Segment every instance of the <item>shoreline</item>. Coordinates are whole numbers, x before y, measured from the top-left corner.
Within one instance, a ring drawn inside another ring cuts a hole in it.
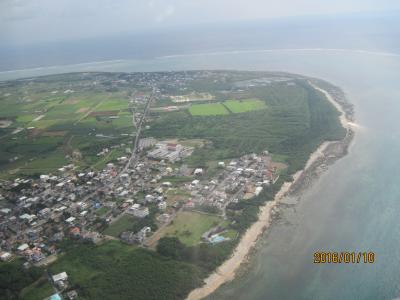
[[[351,141],[355,133],[352,128],[357,126],[353,122],[353,111],[352,106],[347,103],[345,97],[340,89],[329,84],[334,91],[324,89],[319,86],[317,81],[311,79],[307,81],[314,89],[324,94],[327,99],[337,110],[340,113],[339,118],[342,125],[346,130],[346,135],[342,140],[336,141],[325,141],[311,154],[304,168],[293,174],[293,182],[284,182],[280,189],[276,194],[273,201],[267,201],[260,209],[258,220],[250,226],[241,238],[231,256],[205,279],[202,286],[191,291],[185,300],[199,300],[208,296],[214,292],[222,285],[233,280],[240,268],[246,261],[262,235],[272,224],[274,210],[283,198],[288,194],[298,193],[307,188],[316,177],[320,175],[319,167],[333,163],[338,159],[346,155]],[[337,91],[340,92],[338,97]]]

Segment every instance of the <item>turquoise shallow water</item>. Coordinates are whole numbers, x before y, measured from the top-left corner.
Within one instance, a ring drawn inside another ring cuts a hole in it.
[[[355,104],[356,120],[361,127],[357,132],[348,155],[332,166],[301,198],[296,205],[283,209],[282,220],[273,226],[269,234],[262,239],[260,249],[251,260],[251,267],[245,275],[218,290],[209,299],[390,299],[400,296],[400,86],[400,56],[333,50],[298,50],[294,51],[260,52],[244,52],[172,57],[140,61],[119,61],[0,73],[0,79],[60,72],[94,70],[109,71],[142,71],[204,69],[232,69],[289,71],[322,78],[342,87],[351,102]],[[313,252],[318,250],[330,251],[375,251],[375,264],[313,265]]]

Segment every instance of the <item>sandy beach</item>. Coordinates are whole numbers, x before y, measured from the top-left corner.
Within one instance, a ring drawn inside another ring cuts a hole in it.
[[[299,171],[293,175],[293,181],[284,183],[281,188],[277,193],[273,201],[268,201],[265,205],[260,208],[259,219],[245,232],[230,258],[217,268],[217,270],[204,280],[205,284],[201,287],[194,290],[188,295],[187,300],[198,300],[206,297],[218,289],[221,285],[234,279],[236,274],[242,263],[246,261],[251,250],[256,244],[259,238],[271,224],[272,218],[271,213],[274,208],[289,191],[294,184],[298,182],[304,173],[319,159],[324,156],[324,152],[332,142],[328,141],[321,144],[310,156],[306,164],[304,169]],[[335,107],[341,113],[340,118],[342,126],[348,130],[354,125],[346,117],[345,111],[342,107],[326,90],[322,89],[309,81],[309,84],[317,90],[323,93],[326,97]]]

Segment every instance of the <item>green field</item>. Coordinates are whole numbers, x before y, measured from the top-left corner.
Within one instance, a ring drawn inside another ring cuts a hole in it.
[[[106,207],[102,207],[96,210],[96,214],[99,216],[103,216],[107,214],[110,210],[110,208]]]
[[[120,218],[109,226],[106,229],[103,233],[106,235],[117,237],[124,231],[130,230],[130,229],[134,223],[135,219],[133,216],[125,214]]]
[[[128,101],[125,99],[111,99],[104,101],[98,105],[95,109],[95,111],[109,111],[127,109],[128,107]]]
[[[220,103],[211,103],[209,104],[198,104],[192,105],[189,109],[190,114],[194,116],[201,116],[220,115],[225,115],[229,114],[229,113],[224,106]]]
[[[182,212],[173,220],[172,224],[167,227],[166,236],[175,236],[179,238],[184,244],[188,246],[192,246],[198,244],[201,240],[201,236],[207,231],[221,222],[221,218],[215,216],[209,215],[193,212]]]
[[[263,109],[267,108],[266,103],[263,101],[255,99],[254,100],[250,99],[245,99],[247,100],[228,100],[222,103],[233,113],[241,113],[250,111]]]
[[[49,155],[39,156],[32,161],[18,168],[20,173],[27,174],[44,173],[44,174],[52,172],[54,169],[58,168],[63,165],[65,165],[69,162],[65,158],[65,156],[62,151],[57,152],[53,152]]]
[[[222,115],[226,115],[230,113],[241,113],[250,111],[263,109],[267,108],[266,103],[263,101],[255,99],[246,99],[244,100],[228,100],[220,103],[198,104],[192,105],[189,109],[190,114],[194,116],[205,116]]]
[[[128,111],[129,97],[127,91],[116,89],[110,92],[108,86],[97,85],[88,88],[93,79],[89,73],[86,78],[81,74],[66,74],[35,78],[29,81],[12,81],[5,83],[0,88],[0,119],[12,123],[6,128],[0,128],[1,145],[0,150],[0,178],[11,178],[24,175],[28,176],[44,172],[52,172],[69,162],[64,158],[75,150],[79,151],[83,158],[79,161],[73,160],[76,164],[83,167],[92,166],[99,162],[95,167],[103,166],[106,158],[95,155],[105,147],[109,147],[123,140],[127,142],[130,137],[121,138],[121,134],[133,133],[132,114]],[[113,141],[89,137],[98,134],[116,138]],[[89,143],[70,143],[71,138],[82,141],[89,141]],[[114,75],[102,75],[109,80]],[[17,133],[13,132],[18,128],[22,129]]]

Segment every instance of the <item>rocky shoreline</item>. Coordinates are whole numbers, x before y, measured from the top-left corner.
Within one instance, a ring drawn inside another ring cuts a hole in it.
[[[187,300],[196,300],[204,298],[210,295],[222,285],[232,280],[238,275],[243,274],[248,268],[249,259],[257,249],[257,245],[261,237],[265,234],[276,219],[279,218],[279,207],[282,199],[287,196],[298,196],[312,185],[315,180],[334,163],[339,159],[347,155],[349,148],[354,136],[354,109],[352,104],[348,102],[343,91],[339,88],[327,82],[317,79],[307,78],[309,84],[317,90],[325,94],[327,98],[337,109],[341,114],[339,118],[343,126],[346,130],[346,135],[342,140],[334,141],[327,141],[321,144],[316,151],[312,153],[304,169],[293,175],[293,181],[284,183],[279,191],[275,196],[274,201],[268,201],[265,205],[261,207],[258,221],[251,226],[242,237],[235,249],[231,257],[227,260],[215,271],[206,278],[203,286],[194,290],[188,295]]]

